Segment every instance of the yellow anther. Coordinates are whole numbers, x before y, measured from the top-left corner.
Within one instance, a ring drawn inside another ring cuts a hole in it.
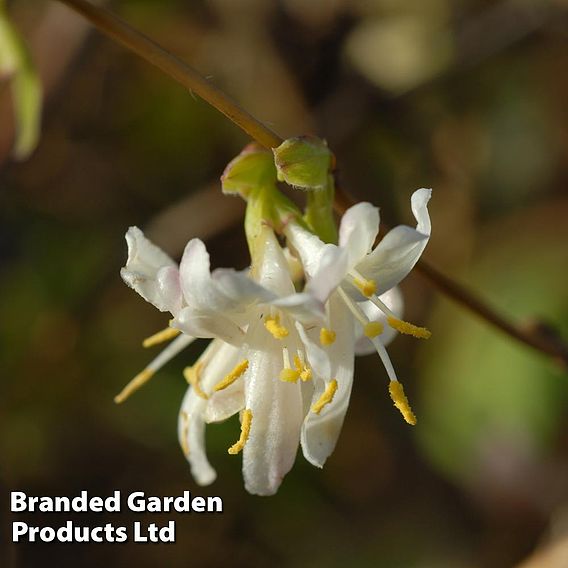
[[[210,397],[203,391],[200,384],[201,376],[202,371],[204,366],[203,362],[197,362],[195,365],[186,367],[183,371],[183,374],[188,384],[192,386],[194,391],[196,395],[206,400]]]
[[[383,324],[380,322],[368,322],[364,327],[364,332],[365,336],[371,339],[379,335],[383,332],[384,328]]]
[[[300,375],[300,379],[304,382],[306,382],[312,379],[312,369],[306,366],[305,366],[301,372]]]
[[[320,331],[320,343],[324,346],[328,346],[334,343],[336,339],[336,332],[333,331],[326,328],[322,328]]]
[[[280,324],[280,320],[278,316],[267,318],[264,324],[267,330],[272,334],[274,338],[279,339],[283,339],[289,335],[289,330],[284,326]]]
[[[280,380],[284,381],[285,382],[297,382],[301,375],[300,371],[290,368],[285,368],[281,371],[280,376]]]
[[[311,368],[304,364],[297,354],[294,358],[294,364],[296,369],[299,373],[299,378],[304,382],[308,381],[312,379],[312,372]]]
[[[328,404],[331,403],[337,390],[337,379],[332,379],[327,385],[325,390],[316,403],[312,406],[311,410],[316,414],[320,414],[321,410]]]
[[[376,293],[377,287],[377,283],[373,280],[361,279],[355,278],[353,282],[355,286],[359,289],[364,296],[368,298],[372,296]]]
[[[248,367],[249,361],[245,359],[236,365],[231,372],[226,375],[227,376],[214,386],[214,391],[219,391],[224,389],[228,387],[240,377],[244,374]]]
[[[170,340],[178,336],[182,332],[178,329],[169,327],[162,330],[143,340],[142,345],[147,348],[157,345]]]
[[[182,411],[181,416],[183,424],[180,443],[184,456],[188,457],[189,453],[188,431],[189,429],[189,416],[187,412]]]
[[[228,453],[232,455],[238,454],[244,447],[249,437],[252,420],[252,411],[249,409],[245,409],[242,414],[241,427],[241,432],[239,440],[228,449]]]
[[[393,317],[388,317],[387,320],[389,326],[403,334],[411,335],[416,338],[423,339],[427,339],[431,337],[431,332],[427,328],[416,326],[412,324]]]
[[[115,396],[114,401],[117,404],[124,402],[128,397],[143,386],[147,382],[151,379],[155,372],[150,369],[145,369],[133,378],[123,389],[119,394]]]
[[[402,385],[399,381],[391,380],[389,386],[389,392],[395,406],[401,413],[406,422],[411,425],[415,425],[417,421],[416,417],[412,411]]]

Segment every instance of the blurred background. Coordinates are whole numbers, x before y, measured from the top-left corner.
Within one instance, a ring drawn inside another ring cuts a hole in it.
[[[177,520],[176,545],[11,545],[7,533],[0,540],[2,566],[255,566],[433,568],[568,567],[568,384],[566,372],[550,360],[513,342],[452,304],[416,274],[403,282],[408,319],[433,330],[428,343],[399,336],[389,349],[419,420],[415,428],[408,427],[391,405],[384,369],[376,355],[358,359],[352,401],[338,445],[322,472],[309,465],[301,455],[276,496],[262,499],[245,493],[240,472],[241,459],[225,452],[238,436],[238,419],[207,428],[208,454],[219,475],[214,486],[197,488],[176,441],[177,413],[186,385],[180,371],[197,357],[206,342],[191,346],[121,407],[112,398],[156,354],[140,347],[143,338],[164,327],[168,320],[123,284],[118,273],[126,258],[125,230],[136,224],[176,259],[191,236],[206,239],[215,266],[245,267],[248,261],[241,223],[243,209],[240,200],[221,196],[218,179],[225,165],[249,141],[234,125],[162,74],[109,41],[58,2],[16,0],[8,3],[9,13],[30,47],[45,89],[41,143],[27,162],[10,159],[13,131],[10,91],[0,82],[0,449],[3,531],[10,529],[6,493],[13,488],[35,495],[74,495],[84,488],[94,495],[141,490],[150,495],[176,495],[187,489],[198,494],[223,496],[223,515],[29,516],[29,523],[58,525],[68,518],[89,525]],[[434,187],[431,211],[434,229],[426,257],[518,322],[543,321],[568,335],[568,3],[564,0],[125,0],[109,3],[114,11],[197,68],[283,137],[313,132],[325,138],[337,156],[340,181],[356,198],[377,204],[386,223],[410,222],[409,197],[417,187]]]

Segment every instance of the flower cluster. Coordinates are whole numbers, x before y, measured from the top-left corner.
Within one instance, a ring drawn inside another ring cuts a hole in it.
[[[401,320],[403,302],[397,284],[410,272],[424,250],[431,232],[427,206],[431,190],[419,189],[412,196],[411,204],[417,227],[399,226],[392,230],[375,246],[379,225],[378,208],[363,202],[349,209],[341,219],[337,243],[323,241],[308,220],[313,211],[303,215],[276,190],[277,173],[271,153],[249,148],[230,164],[222,179],[225,192],[238,193],[247,200],[246,231],[251,257],[251,268],[245,271],[225,269],[210,270],[210,258],[202,241],[193,238],[187,245],[179,266],[134,227],[127,231],[128,260],[121,273],[123,280],[156,308],[173,316],[167,329],[145,340],[147,346],[174,339],[115,399],[119,403],[152,377],[156,371],[197,337],[213,339],[196,363],[183,371],[189,386],[180,410],[178,433],[181,446],[197,483],[207,485],[217,477],[205,454],[205,426],[240,414],[241,430],[238,440],[227,450],[231,454],[242,453],[245,487],[251,494],[273,495],[294,463],[299,445],[307,461],[321,468],[335,447],[349,403],[353,379],[355,355],[377,351],[387,372],[392,400],[410,425],[416,422],[385,347],[398,331],[426,339],[429,331]],[[297,277],[298,262],[302,268],[300,282]]]

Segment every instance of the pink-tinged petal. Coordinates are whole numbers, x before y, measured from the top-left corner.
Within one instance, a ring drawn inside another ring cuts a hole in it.
[[[348,265],[349,269],[353,268],[359,262],[371,251],[379,229],[379,209],[367,202],[363,202],[350,207],[341,218],[339,234],[339,246],[343,248],[347,251],[349,260]]]
[[[399,226],[393,229],[383,238],[379,244],[356,268],[365,278],[374,280],[377,285],[377,294],[382,294],[399,283],[412,269],[420,257],[428,242],[430,234],[431,226],[427,206],[432,190],[423,188],[414,192],[411,202],[414,215],[417,221],[417,228],[413,229],[406,226]],[[356,294],[356,288],[350,288],[350,294]]]
[[[354,368],[354,330],[352,317],[343,301],[337,294],[330,298],[330,323],[332,328],[336,333],[336,341],[328,348],[331,370],[330,375],[316,377],[316,388],[313,398],[315,404],[324,391],[327,383],[334,378],[337,382],[337,389],[331,402],[325,405],[318,414],[312,411],[308,412],[305,418],[301,434],[301,443],[304,456],[309,462],[318,467],[322,467],[335,448],[344,420],[348,408],[352,385]]]
[[[243,474],[247,491],[259,495],[271,495],[276,493],[286,473],[293,467],[299,443],[300,431],[303,418],[301,384],[282,382],[279,377],[282,366],[281,344],[266,333],[262,320],[258,320],[250,332],[251,336],[248,353],[249,366],[244,377],[246,387],[245,408],[253,412],[249,437],[243,449]]]
[[[161,311],[170,311],[171,306],[177,306],[180,300],[175,291],[175,287],[165,289],[161,287],[158,277],[160,271],[167,268],[177,272],[177,265],[168,255],[147,239],[138,227],[130,227],[126,234],[126,238],[128,249],[128,256],[126,266],[121,269],[121,276],[127,285],[134,289],[147,301],[151,303]]]
[[[370,301],[357,303],[370,321],[377,321],[383,324],[384,330],[379,337],[385,346],[389,344],[397,335],[397,331],[388,325],[386,315]],[[394,287],[385,293],[381,295],[379,299],[388,306],[397,318],[402,319],[404,308],[404,302],[402,294],[398,287]],[[374,344],[364,335],[362,326],[356,326],[356,338],[355,351],[356,355],[363,355],[374,354],[376,351]]]

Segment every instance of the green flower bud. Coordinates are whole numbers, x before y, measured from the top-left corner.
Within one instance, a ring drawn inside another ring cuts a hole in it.
[[[278,147],[273,149],[274,157],[279,181],[283,181],[292,186],[306,190],[324,190],[327,186],[330,172],[333,165],[333,155],[324,140],[311,136],[303,136],[286,140]]]
[[[221,178],[222,188],[223,193],[228,194],[238,194],[246,200],[251,192],[254,188],[273,186],[276,182],[276,171],[271,153],[254,143],[245,147],[242,152],[227,165]]]

